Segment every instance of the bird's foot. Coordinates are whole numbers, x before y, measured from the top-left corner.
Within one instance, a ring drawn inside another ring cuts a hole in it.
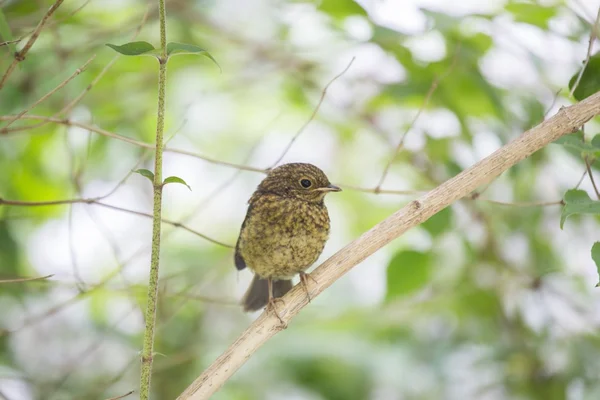
[[[305,291],[308,299],[309,304],[310,303],[312,299],[309,292],[308,287],[308,281],[309,279],[313,281],[314,283],[318,283],[315,278],[310,275],[309,273],[301,272],[299,273],[301,284]]]
[[[286,304],[285,303],[281,298],[276,298],[274,297],[270,299],[269,300],[266,308],[267,312],[273,312],[279,320],[283,329],[287,329],[287,323],[284,322],[279,313],[277,309],[276,303],[279,302]]]

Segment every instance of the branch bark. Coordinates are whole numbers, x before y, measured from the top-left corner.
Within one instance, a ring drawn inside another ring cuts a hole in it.
[[[308,289],[313,299],[357,264],[411,228],[417,226],[454,202],[468,195],[480,186],[490,182],[506,170],[562,136],[575,131],[592,118],[600,114],[600,91],[577,104],[562,109],[554,116],[531,129],[490,155],[401,209],[343,248],[322,264],[311,274],[314,280],[308,280]],[[190,399],[196,400],[207,399],[214,393],[264,344],[273,336],[281,330],[282,326],[277,317],[271,313],[263,312],[241,335],[233,344],[178,397],[179,400]],[[308,304],[306,293],[297,285],[283,297],[284,305],[277,310],[286,324]]]

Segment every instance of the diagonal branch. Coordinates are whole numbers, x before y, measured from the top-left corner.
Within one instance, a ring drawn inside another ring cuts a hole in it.
[[[356,265],[405,232],[425,221],[454,202],[470,194],[479,187],[492,181],[503,172],[563,135],[574,132],[586,122],[595,116],[600,115],[600,91],[579,103],[560,110],[557,114],[521,135],[489,156],[402,208],[339,251],[314,270],[307,289],[313,299]],[[252,355],[259,348],[283,328],[276,314],[263,312],[261,316],[241,334],[233,344],[179,396],[179,400],[190,399],[199,400],[208,398],[218,390]],[[283,297],[284,306],[279,308],[278,313],[286,324],[309,303],[303,288],[297,285]]]
[[[296,133],[292,138],[282,153],[269,169],[272,169],[279,164],[291,148],[300,135],[301,135],[309,124],[313,121],[317,114],[326,96],[328,90],[331,85],[338,79],[348,71],[355,59],[355,57],[353,57],[347,66],[338,74],[329,81],[326,85],[322,91],[321,96],[315,108],[309,118],[304,124]]]
[[[50,8],[41,20],[34,31],[32,35],[23,48],[14,55],[14,59],[0,80],[0,90],[2,89],[6,81],[17,65],[20,62],[24,60],[26,55],[35,42],[39,36],[43,27],[51,16],[56,10],[62,4],[64,0],[57,0]]]
[[[584,160],[585,161],[587,174],[588,174],[598,200],[600,200],[600,192],[594,178],[591,168],[591,164],[592,164],[586,156]]]
[[[15,283],[28,282],[41,280],[45,280],[55,275],[52,274],[44,276],[29,278],[22,278],[4,279],[0,279],[0,284],[7,283]]]
[[[580,82],[588,64],[590,60],[594,42],[597,37],[598,33],[598,29],[600,25],[600,7],[599,7],[595,21],[591,29],[586,57],[580,70],[576,80],[574,84],[569,93],[571,97],[572,97]]]
[[[18,120],[26,114],[31,110],[41,103],[68,84],[72,80],[84,71],[93,60],[97,56],[95,54],[90,58],[81,66],[70,76],[49,92],[43,96],[31,105],[22,111],[18,114],[12,117],[4,127],[4,128],[8,128],[11,124]]]
[[[377,185],[375,188],[375,193],[379,192],[388,174],[392,164],[398,155],[400,151],[404,146],[405,139],[414,126],[421,115],[429,103],[440,82],[447,78],[452,72],[457,62],[460,51],[460,44],[457,48],[451,63],[447,71],[441,76],[435,78],[425,96],[421,106],[408,126],[405,130],[399,142],[395,148],[392,156],[388,161]]]
[[[34,115],[23,115],[20,120],[41,120],[64,125],[77,127],[111,138],[122,141],[140,147],[155,150],[155,144],[142,142],[131,138],[114,133],[90,124],[83,123],[68,119],[59,118]],[[186,150],[164,147],[163,151],[172,153],[181,154],[204,160],[208,162],[233,168],[254,172],[267,173],[265,169],[232,163],[225,161],[219,160]],[[22,130],[22,127],[12,128],[6,128],[0,128],[0,135]],[[13,119],[15,116],[0,116],[0,121]]]

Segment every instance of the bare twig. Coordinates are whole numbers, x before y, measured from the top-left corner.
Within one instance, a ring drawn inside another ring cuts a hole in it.
[[[460,46],[458,46],[456,50],[451,64],[446,72],[441,76],[435,78],[425,96],[421,106],[404,132],[399,142],[385,167],[381,177],[374,190],[378,192],[385,180],[393,162],[402,148],[403,148],[405,139],[422,113],[425,109],[438,86],[440,82],[450,75],[456,65],[460,51]]]
[[[477,200],[500,206],[525,207],[539,207],[554,206],[558,206],[563,204],[563,200],[554,201],[536,202],[538,201],[526,202],[506,202],[489,199],[481,198],[475,198]]]
[[[4,128],[8,128],[12,123],[20,119],[24,115],[62,88],[68,84],[72,80],[84,71],[85,71],[91,62],[95,59],[96,55],[94,55],[89,59],[80,67],[69,77],[49,92],[43,96],[38,100],[24,110],[18,114],[12,117],[4,127]]]
[[[32,206],[52,206],[78,203],[93,204],[112,209],[136,215],[152,218],[152,214],[128,209],[121,207],[107,204],[100,201],[104,196],[103,197],[91,198],[81,198],[60,200],[48,201],[40,201],[32,202],[13,200],[8,200],[0,198],[0,205],[23,206],[27,207]],[[162,222],[166,223],[175,227],[183,229],[213,243],[229,248],[233,248],[234,246],[209,237],[187,226],[180,222],[162,218]]]
[[[118,54],[113,57],[113,58],[81,93],[74,99],[56,114],[55,116],[65,115],[69,113],[82,99],[98,82],[108,71],[119,58],[121,56]],[[139,34],[142,28],[145,24],[147,20],[150,9],[148,5],[140,23],[136,29],[133,35],[131,40],[134,40]]]
[[[28,202],[30,201],[11,200],[7,200],[0,197],[0,205],[23,206],[49,206],[69,204],[80,203],[86,203],[90,204],[100,199],[101,198],[95,198],[85,199],[81,198],[71,199],[58,200],[46,201],[36,201]]]
[[[46,392],[45,394],[48,398],[52,398],[54,393],[60,389],[78,369],[81,363],[82,363],[93,354],[99,350],[108,337],[107,333],[112,330],[113,330],[125,320],[131,317],[131,315],[137,307],[134,305],[129,311],[125,313],[119,318],[108,326],[102,329],[105,332],[96,340],[75,356],[67,369],[62,373],[60,378],[53,386],[51,390]]]
[[[338,79],[348,71],[355,59],[355,57],[353,57],[343,71],[342,71],[329,81],[322,91],[320,99],[312,113],[309,118],[305,123],[296,133],[292,138],[282,153],[269,169],[274,168],[283,159],[294,143],[310,123],[314,120],[326,96],[328,88]]]
[[[378,194],[404,195],[412,195],[426,193],[426,190],[391,190],[372,188],[366,188],[345,184],[338,184],[341,188],[346,189],[367,193]]]
[[[55,275],[51,274],[49,275],[44,276],[40,277],[26,278],[3,279],[0,279],[0,284],[7,283],[14,283],[29,282],[34,281],[45,280]]]
[[[101,71],[80,94],[59,111],[51,116],[50,118],[56,118],[69,113],[83,98],[100,80],[121,56],[117,53],[104,67]],[[42,120],[42,122],[30,125],[9,129],[11,130],[4,131],[4,129],[0,129],[0,134],[14,132],[39,128],[53,121],[49,120]],[[144,14],[140,23],[134,33],[131,40],[134,40],[139,34],[147,19],[150,10],[150,6],[148,6]],[[78,11],[89,2],[86,1],[77,11]],[[75,13],[74,11],[71,15]]]
[[[544,113],[543,119],[545,119],[554,107],[562,90],[562,88],[555,91],[551,103],[547,108]]]
[[[41,120],[69,126],[74,126],[97,133],[101,135],[129,143],[136,146],[149,149],[153,149],[156,147],[152,144],[143,142],[123,136],[114,133],[100,128],[93,125],[79,122],[68,119],[64,119],[53,117],[49,117],[33,115],[24,115],[21,119]],[[204,160],[208,162],[229,167],[248,171],[266,173],[267,170],[250,166],[237,164],[215,159],[189,151],[165,147],[163,151],[174,153],[181,154]],[[0,134],[6,134],[23,128],[0,128]],[[8,120],[14,116],[0,116],[0,120]]]
[[[120,396],[114,397],[107,399],[108,400],[117,400],[122,399],[126,397],[127,397],[135,392],[136,391],[132,390],[131,391],[125,394]]]
[[[587,173],[589,177],[597,197],[599,201],[600,199],[600,192],[596,184],[591,168],[591,164],[587,157],[584,158],[584,159],[586,166]]]
[[[578,189],[581,185],[582,184],[585,177],[587,173],[587,168],[582,174],[580,178],[574,188],[574,189]]]
[[[594,42],[597,37],[600,20],[600,6],[594,23],[591,29],[588,46],[586,57],[575,82],[573,86],[570,91],[570,96],[572,97],[580,82],[584,72],[590,60]]]
[[[65,0],[57,0],[50,8],[44,16],[40,21],[30,38],[23,48],[14,55],[14,59],[3,76],[0,80],[0,91],[4,85],[8,78],[19,62],[23,61],[26,55],[33,45],[39,36],[42,29],[50,17],[63,2]]]
[[[166,223],[175,227],[183,229],[213,243],[217,244],[221,246],[230,248],[234,248],[234,245],[224,243],[203,234],[177,221],[170,220],[165,218],[161,218],[162,222]],[[117,206],[111,205],[105,203],[99,202],[95,202],[95,204],[108,208],[133,214],[148,217],[152,219],[153,215],[149,213],[132,210]]]
[[[3,42],[0,42],[0,47],[16,43],[20,42],[23,39],[21,38],[17,39]]]
[[[314,279],[309,281],[308,289],[313,299],[356,265],[391,241],[410,229],[425,221],[454,202],[470,194],[477,188],[493,180],[506,170],[545,146],[564,135],[575,131],[592,118],[600,114],[600,91],[577,104],[561,109],[556,115],[536,126],[474,165],[437,187],[420,198],[411,202],[339,251],[317,268],[311,274]],[[282,330],[282,325],[275,313],[264,313],[206,370],[179,396],[179,400],[188,399],[200,400],[208,398],[214,393],[251,357],[254,352],[278,332]],[[282,298],[284,305],[277,310],[285,325],[309,303],[304,288],[297,285]]]

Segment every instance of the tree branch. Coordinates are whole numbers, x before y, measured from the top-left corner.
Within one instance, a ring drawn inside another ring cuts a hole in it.
[[[31,105],[22,111],[18,114],[12,117],[4,127],[7,128],[13,123],[29,112],[31,110],[68,84],[72,80],[86,70],[89,65],[94,59],[97,55],[93,55],[80,67],[70,76],[49,92],[43,96]]]
[[[338,79],[348,71],[355,59],[355,57],[353,57],[347,66],[338,74],[328,82],[322,91],[320,98],[317,104],[309,118],[301,127],[292,138],[282,153],[272,165],[269,169],[272,169],[278,165],[292,147],[294,143],[303,132],[309,124],[313,121],[317,114],[326,96],[328,90],[331,85]]]
[[[29,282],[34,281],[45,280],[54,276],[53,274],[52,274],[44,276],[29,278],[22,278],[4,279],[0,279],[0,284],[7,283],[14,283]]]
[[[557,114],[521,135],[489,156],[402,208],[339,251],[314,270],[307,289],[313,299],[356,265],[403,233],[425,221],[454,202],[470,194],[478,187],[492,181],[503,172],[563,135],[574,132],[586,122],[600,114],[600,91],[577,104],[561,109]],[[249,326],[233,344],[179,396],[179,400],[190,399],[199,400],[208,398],[220,388],[252,355],[260,347],[282,329],[282,325],[275,314],[263,312],[255,322]],[[278,313],[286,324],[308,304],[305,290],[297,285],[283,297],[284,306],[279,308]]]
[[[15,53],[13,62],[10,65],[0,80],[0,90],[2,89],[6,81],[17,65],[20,62],[24,60],[26,55],[35,42],[39,36],[42,29],[50,17],[63,2],[65,0],[57,0],[49,9],[42,19],[40,21],[30,38],[23,48],[23,49]]]
[[[111,132],[93,125],[62,118],[33,115],[25,115],[20,118],[22,120],[40,120],[70,126],[78,127],[107,137],[126,142],[133,145],[140,147],[154,150],[156,145],[139,141],[134,139]],[[200,154],[185,150],[164,147],[163,151],[190,156],[212,163],[242,170],[264,173],[266,174],[268,170],[249,166],[242,165],[214,159]],[[0,135],[24,130],[29,127],[24,127],[6,128],[0,128]],[[15,116],[9,115],[7,116],[0,116],[0,121],[13,119]],[[38,124],[31,126],[31,128],[38,127]]]

